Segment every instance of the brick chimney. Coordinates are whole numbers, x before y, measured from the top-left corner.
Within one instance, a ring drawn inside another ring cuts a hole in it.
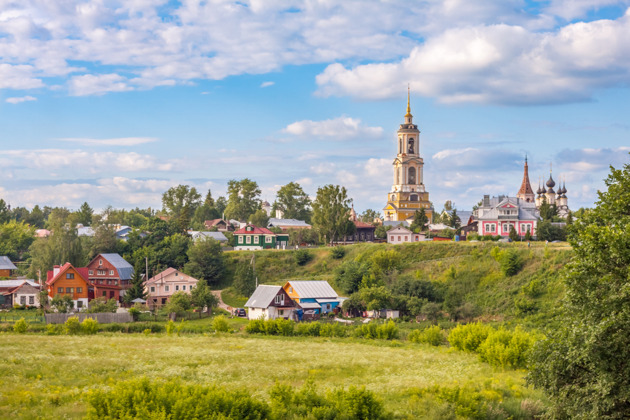
[[[58,274],[60,270],[60,266],[58,265],[54,265],[53,270],[53,277],[54,277]]]

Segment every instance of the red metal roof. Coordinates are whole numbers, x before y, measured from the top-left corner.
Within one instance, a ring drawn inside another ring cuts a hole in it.
[[[73,267],[71,263],[66,263],[58,269],[60,270],[55,277],[54,275],[54,271],[47,271],[47,279],[46,284],[49,285],[53,284],[57,279],[61,278],[61,275],[65,273],[69,268],[74,268],[79,275],[87,283],[85,284],[90,284],[88,278],[88,267],[78,268]]]
[[[253,225],[246,225],[246,226],[233,233],[236,234],[269,234],[274,235],[274,233],[269,230],[269,229],[257,227]],[[249,227],[254,228],[248,232],[247,228]]]
[[[354,221],[355,226],[358,228],[376,228],[371,224],[367,223],[357,220],[358,221]]]

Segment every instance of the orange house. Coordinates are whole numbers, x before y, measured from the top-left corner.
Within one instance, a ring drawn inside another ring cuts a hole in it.
[[[46,284],[50,300],[57,295],[63,296],[67,295],[71,296],[74,303],[75,308],[79,309],[87,306],[90,299],[90,290],[91,286],[88,280],[88,268],[76,268],[69,263],[67,263],[62,266],[55,265],[53,271],[48,271]]]

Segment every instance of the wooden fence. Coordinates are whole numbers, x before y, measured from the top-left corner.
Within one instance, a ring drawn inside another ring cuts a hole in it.
[[[46,322],[48,324],[62,324],[66,322],[69,317],[78,317],[80,322],[87,318],[96,319],[100,324],[115,323],[126,323],[133,322],[133,318],[131,314],[127,313],[83,313],[73,314],[56,313],[52,314],[45,314]]]

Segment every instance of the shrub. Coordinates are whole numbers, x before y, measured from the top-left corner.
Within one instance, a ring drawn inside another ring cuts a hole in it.
[[[151,334],[151,329],[149,328],[145,329],[144,328],[143,333],[146,337],[147,336]]]
[[[231,329],[227,320],[225,316],[223,315],[219,315],[214,318],[212,322],[212,326],[215,332],[230,332]]]
[[[492,257],[499,263],[502,271],[504,275],[508,276],[512,276],[518,273],[522,266],[522,262],[514,250],[510,249],[501,250],[499,247],[495,246],[491,252]]]
[[[530,351],[536,341],[533,335],[524,331],[519,326],[513,331],[507,331],[503,329],[495,330],[490,333],[484,343],[479,346],[478,351],[481,360],[493,365],[503,367],[522,368],[526,368],[527,359]]]
[[[294,335],[294,322],[286,319],[285,319],[280,318],[275,320],[277,330],[279,335],[286,336],[290,336]]]
[[[319,336],[320,334],[321,324],[318,322],[306,322],[298,324],[297,329],[297,334],[304,336]]]
[[[22,317],[18,321],[17,320],[13,326],[13,331],[17,333],[23,334],[27,332],[29,327],[29,323]]]
[[[445,338],[444,333],[439,326],[435,325],[427,328],[423,330],[415,330],[410,333],[407,339],[412,342],[422,343],[426,343],[434,346],[438,346],[445,343]]]
[[[140,315],[140,311],[139,309],[135,307],[130,307],[132,308],[129,308],[128,312],[132,317],[134,321],[138,321],[138,319]]]
[[[451,346],[459,350],[472,352],[476,352],[478,347],[486,340],[492,329],[489,327],[479,322],[465,325],[459,325],[449,332],[448,340]]]
[[[65,331],[64,325],[60,324],[47,324],[46,327],[46,334],[49,335],[59,335],[64,333]]]
[[[320,329],[319,335],[323,337],[346,337],[346,329],[343,325],[338,323],[332,324],[323,324]]]
[[[250,320],[246,326],[245,330],[247,333],[254,334],[264,334],[265,332],[265,323],[263,319],[252,319],[254,320]]]
[[[81,331],[85,334],[89,335],[93,335],[97,333],[99,329],[99,324],[97,320],[91,318],[87,318],[82,322],[81,323]]]
[[[341,246],[336,246],[331,249],[331,255],[333,259],[341,259],[345,256],[346,250]]]
[[[225,419],[256,419],[269,418],[270,411],[268,406],[265,402],[255,400],[244,391],[232,391],[216,387],[208,387],[196,384],[190,385],[183,385],[177,380],[152,382],[144,378],[117,383],[111,389],[87,391],[87,399],[89,406],[86,419],[143,418],[186,419],[218,418]]]
[[[174,321],[170,320],[166,323],[166,331],[169,336],[175,331],[175,325]]]
[[[370,339],[381,339],[390,340],[398,338],[399,330],[395,323],[391,319],[387,323],[379,325],[374,322],[362,325],[355,329],[354,334],[357,337],[365,338]]]
[[[66,334],[71,335],[75,335],[80,333],[81,331],[81,325],[79,321],[78,317],[74,316],[67,319],[64,325]]]
[[[302,266],[309,262],[312,258],[312,255],[308,250],[304,249],[300,249],[295,252],[295,260],[298,265]]]

